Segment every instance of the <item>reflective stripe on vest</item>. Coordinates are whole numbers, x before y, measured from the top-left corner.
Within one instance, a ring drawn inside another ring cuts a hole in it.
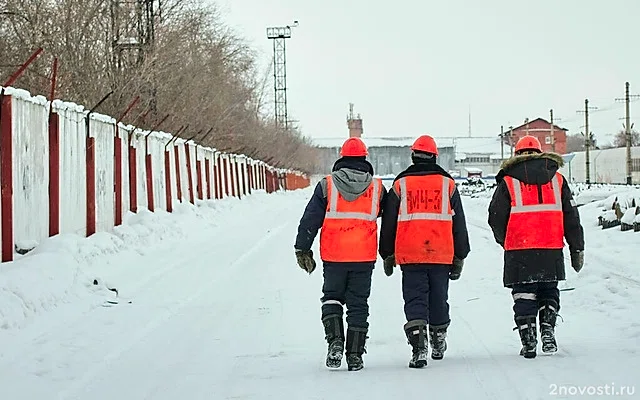
[[[378,216],[378,208],[380,193],[380,182],[375,179],[372,181],[373,185],[373,190],[371,206],[371,210],[369,213],[353,212],[345,212],[337,211],[338,199],[338,191],[335,187],[335,184],[332,182],[331,186],[329,204],[329,208],[326,213],[325,218],[336,219],[355,219],[369,221],[376,221]]]
[[[511,209],[511,214],[536,212],[547,211],[562,211],[561,188],[559,180],[559,175],[556,174],[551,182],[554,195],[554,203],[550,204],[539,204],[525,205],[523,204],[521,182],[515,178],[511,177],[513,184],[514,198],[515,204]]]
[[[400,191],[400,205],[398,217],[398,221],[425,220],[429,220],[448,221],[452,220],[454,214],[452,209],[449,213],[449,204],[450,200],[449,191],[450,180],[444,176],[443,179],[441,197],[441,212],[437,213],[408,213],[408,203],[406,182],[405,178],[399,179]]]

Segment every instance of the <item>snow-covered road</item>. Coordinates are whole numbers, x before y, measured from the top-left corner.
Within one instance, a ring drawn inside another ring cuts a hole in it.
[[[486,224],[486,198],[464,200],[472,246],[461,280],[451,284],[450,297],[452,321],[445,360],[430,362],[425,370],[410,370],[407,365],[411,353],[402,329],[404,319],[399,270],[390,279],[382,272],[381,261],[374,273],[369,337],[364,371],[328,370],[323,365],[326,346],[320,318],[321,267],[310,277],[296,266],[292,248],[297,224],[311,191],[307,189],[296,193],[252,196],[223,209],[185,218],[189,233],[171,236],[145,245],[146,251],[133,247],[104,256],[90,268],[116,287],[125,301],[113,307],[101,307],[104,291],[85,295],[74,294],[56,302],[57,307],[24,316],[16,327],[0,329],[0,399],[329,399],[433,398],[438,399],[527,399],[572,398],[607,390],[629,398],[640,398],[640,389],[626,396],[627,388],[640,384],[640,315],[640,288],[637,261],[630,257],[625,261],[606,253],[592,259],[590,252],[580,277],[568,268],[569,281],[561,286],[577,288],[561,293],[562,318],[557,329],[560,352],[527,360],[518,356],[519,342],[512,317],[510,292],[502,287],[502,254]],[[585,222],[588,247],[601,234],[590,220]]]

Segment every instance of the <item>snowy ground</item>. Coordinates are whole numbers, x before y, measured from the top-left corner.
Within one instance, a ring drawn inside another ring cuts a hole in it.
[[[399,272],[386,278],[379,262],[375,272],[371,301],[371,324],[364,371],[330,371],[323,367],[325,348],[320,320],[321,268],[309,276],[297,267],[292,249],[297,224],[312,189],[291,193],[263,194],[196,208],[184,205],[175,215],[141,213],[112,235],[102,234],[88,240],[70,237],[51,240],[13,264],[0,266],[0,391],[2,399],[350,399],[429,398],[440,399],[530,399],[573,398],[596,393],[622,393],[622,398],[640,398],[640,389],[626,396],[627,388],[640,385],[640,315],[640,273],[635,255],[640,233],[602,231],[596,226],[597,204],[581,207],[587,238],[586,265],[579,276],[568,267],[568,281],[561,286],[577,288],[562,293],[562,320],[557,329],[560,352],[527,360],[518,356],[519,344],[512,317],[510,292],[502,287],[502,253],[486,223],[488,198],[464,198],[472,246],[461,280],[451,284],[450,299],[452,319],[445,360],[431,361],[425,370],[410,370],[407,366],[410,353],[402,328],[404,321]],[[103,307],[104,301],[116,297],[105,285],[117,286],[122,302],[112,307]]]

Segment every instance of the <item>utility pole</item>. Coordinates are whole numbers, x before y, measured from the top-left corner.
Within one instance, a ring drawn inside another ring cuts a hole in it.
[[[554,120],[553,113],[553,109],[550,109],[550,125],[551,123],[550,132],[550,137],[552,149],[553,150],[551,151],[555,153],[556,150],[555,145],[554,126]]]
[[[501,131],[500,135],[501,141],[501,161],[504,160],[504,130],[502,124],[501,126]]]
[[[513,157],[514,152],[513,135],[513,126],[508,127],[510,128],[509,140],[510,142],[510,156]]]
[[[592,143],[592,138],[593,138],[592,134],[589,130],[589,109],[597,109],[597,107],[589,107],[589,100],[585,98],[585,106],[584,111],[578,111],[578,113],[585,113],[585,131],[583,134],[585,138],[585,149],[586,153],[585,156],[586,178],[586,183],[590,186],[590,147]]]
[[[625,122],[624,126],[625,130],[626,154],[626,184],[631,186],[632,182],[632,160],[631,155],[632,133],[633,124],[631,124],[630,119],[630,101],[631,97],[640,97],[640,96],[636,95],[630,95],[630,86],[629,82],[625,82],[625,99],[616,99],[617,101],[624,100],[625,102]]]

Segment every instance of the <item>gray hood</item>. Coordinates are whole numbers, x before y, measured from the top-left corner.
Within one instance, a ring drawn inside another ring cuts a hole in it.
[[[336,188],[345,200],[350,201],[354,201],[366,191],[373,179],[370,173],[347,168],[342,168],[342,169],[332,172],[332,180]]]

